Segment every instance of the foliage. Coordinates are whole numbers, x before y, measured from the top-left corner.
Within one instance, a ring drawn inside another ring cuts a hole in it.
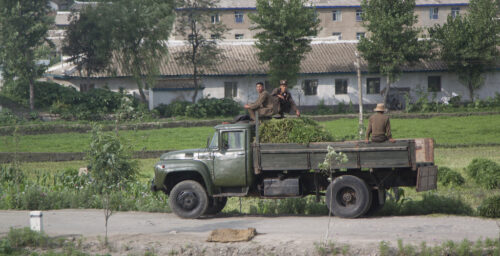
[[[436,213],[462,215],[471,215],[475,212],[470,206],[458,198],[447,197],[431,193],[424,193],[421,200],[403,200],[396,202],[393,200],[388,200],[382,209],[377,212],[377,215],[384,216],[391,215],[391,216],[414,215],[423,215]]]
[[[384,256],[396,255],[413,256],[421,255],[422,256],[460,255],[497,255],[500,251],[500,242],[488,238],[484,240],[480,239],[475,242],[472,242],[468,240],[464,240],[460,242],[455,242],[450,240],[434,246],[428,246],[424,241],[418,246],[408,244],[404,244],[400,238],[397,243],[397,248],[392,248],[388,242],[382,241],[379,245],[379,255]]]
[[[3,74],[7,80],[19,79],[29,84],[30,92],[29,101],[31,110],[35,109],[34,100],[34,83],[37,78],[42,75],[46,67],[43,65],[37,65],[35,61],[37,60],[37,49],[47,42],[45,38],[49,27],[53,20],[48,16],[49,8],[48,0],[41,0],[37,1],[25,0],[14,1],[8,0],[0,0],[0,64],[3,68]]]
[[[189,117],[199,118],[221,116],[233,116],[237,115],[240,111],[241,107],[238,103],[231,99],[225,98],[220,99],[214,98],[204,98],[193,104],[189,104],[191,105],[186,106],[185,115]]]
[[[425,92],[421,90],[417,90],[418,99],[414,102],[407,100],[406,111],[409,112],[419,112],[423,113],[432,112],[437,112],[441,113],[446,112],[466,112],[489,111],[496,111],[500,110],[500,93],[496,92],[494,96],[481,100],[476,100],[475,102],[467,104],[461,102],[461,96],[456,94],[449,97],[443,97],[440,99],[436,99],[437,94],[433,93],[430,101],[429,99],[429,93]]]
[[[14,125],[23,122],[23,119],[15,115],[13,112],[6,108],[3,108],[0,112],[0,124],[3,125]]]
[[[174,19],[174,0],[124,0],[113,2],[113,4],[103,4],[101,7],[111,8],[105,12],[112,16],[113,23],[105,26],[113,26],[112,34],[114,47],[117,52],[115,56],[124,72],[131,75],[137,84],[142,101],[146,100],[144,89],[154,88],[156,77],[159,73],[159,68],[165,59],[168,50],[165,42],[169,37]]]
[[[35,108],[45,108],[49,107],[56,102],[62,102],[66,104],[73,104],[79,101],[79,97],[80,93],[72,87],[67,87],[54,83],[50,82],[46,82],[36,81],[34,85],[34,91],[37,96],[37,100],[35,103]],[[12,100],[20,104],[24,105],[28,104],[27,98],[29,97],[29,85],[27,82],[18,80],[14,81],[7,82],[4,86],[2,93],[7,96]]]
[[[193,80],[195,88],[192,98],[192,103],[196,102],[199,86],[199,75],[203,73],[206,69],[210,69],[220,62],[224,57],[222,49],[217,47],[218,40],[223,39],[223,35],[229,29],[221,22],[217,21],[211,22],[211,15],[220,15],[209,10],[217,8],[218,0],[181,0],[177,2],[178,14],[176,25],[177,33],[187,41],[189,47],[186,47],[185,50],[178,52],[175,58],[181,65],[188,67],[192,70]],[[211,38],[205,38],[209,34]]]
[[[471,100],[474,101],[474,91],[478,89],[483,85],[484,79],[483,74],[489,70],[495,63],[498,53],[497,47],[499,44],[500,22],[497,18],[499,8],[496,0],[471,0],[466,14],[461,14],[455,17],[448,16],[446,23],[442,25],[437,24],[429,30],[432,39],[437,46],[439,57],[446,62],[448,68],[458,75],[461,82],[468,88]]]
[[[498,196],[492,196],[488,198],[485,199],[478,208],[478,215],[480,216],[492,218],[500,218],[500,195],[496,195]]]
[[[346,154],[342,152],[337,153],[334,149],[334,148],[329,145],[327,147],[327,153],[324,162],[319,164],[318,168],[322,171],[329,175],[335,170],[333,169],[339,169],[338,166],[347,162],[348,162],[348,158]]]
[[[333,141],[333,136],[325,130],[325,129],[312,119],[304,118],[298,118],[294,119],[275,119],[262,123],[259,129],[260,142],[265,143],[299,143],[322,142]]]
[[[166,105],[165,104],[161,104],[154,109],[158,111],[158,112],[161,117],[185,116],[187,107],[193,104],[191,102],[183,101],[175,101],[170,104]]]
[[[249,18],[257,25],[250,29],[258,31],[254,37],[257,41],[255,46],[259,49],[258,57],[260,61],[269,65],[269,75],[271,84],[277,85],[279,80],[284,79],[288,80],[289,87],[295,85],[300,68],[301,61],[304,57],[311,49],[310,43],[311,41],[310,37],[316,36],[319,30],[319,25],[320,21],[317,14],[316,9],[304,6],[309,2],[303,0],[257,0],[256,5],[257,12],[249,14]]]
[[[460,173],[447,167],[442,167],[440,166],[438,170],[438,181],[442,184],[446,186],[447,185],[456,186],[460,186],[464,184],[465,180]]]
[[[92,131],[92,136],[89,150],[87,153],[87,157],[91,171],[91,175],[95,180],[99,192],[103,192],[110,189],[123,189],[127,183],[135,180],[137,175],[137,164],[135,161],[131,160],[130,149],[122,143],[116,135],[108,134],[103,133],[100,127],[95,127]]]
[[[110,36],[113,26],[110,27],[112,15],[109,14],[107,8],[101,8],[101,3],[95,6],[91,5],[87,5],[79,12],[77,17],[75,13],[71,18],[71,21],[67,29],[63,50],[65,54],[70,56],[69,61],[73,62],[82,77],[86,76],[89,80],[93,73],[101,72],[108,67],[111,61],[113,48],[112,47],[112,38]],[[88,79],[86,83],[91,84]],[[81,73],[85,70],[85,75]]]
[[[479,185],[487,189],[496,189],[500,188],[500,165],[492,160],[481,158],[477,158],[472,160],[472,161],[465,169],[467,174]]]
[[[252,214],[277,215],[288,214],[299,214],[322,215],[327,214],[328,210],[323,202],[316,202],[314,197],[307,197],[303,198],[299,198],[273,199],[259,199],[256,205],[251,205],[249,209],[249,213]]]
[[[402,1],[396,0],[363,0],[361,5],[363,12],[362,17],[363,21],[363,25],[369,33],[367,37],[361,38],[358,45],[358,49],[364,59],[368,61],[369,69],[387,77],[388,84],[384,97],[384,103],[387,99],[387,95],[391,84],[396,81],[402,73],[402,69],[405,65],[414,63],[427,57],[429,47],[426,41],[419,41],[418,36],[421,30],[416,28],[417,16],[414,12],[415,6],[415,0]]]

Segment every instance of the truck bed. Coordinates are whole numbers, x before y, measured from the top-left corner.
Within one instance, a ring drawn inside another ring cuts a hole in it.
[[[327,142],[303,144],[287,143],[283,144],[271,143],[265,143],[253,144],[253,153],[254,169],[257,174],[261,172],[282,170],[293,171],[318,169],[318,165],[324,161],[328,146],[332,147],[338,152],[342,152],[346,154],[348,158],[347,162],[335,167],[336,169],[345,168],[350,169],[373,168],[410,168],[416,171],[419,166],[432,165],[433,161],[433,143],[432,139],[414,139],[408,140],[402,139],[392,143],[390,142],[378,143],[359,141],[331,142]]]

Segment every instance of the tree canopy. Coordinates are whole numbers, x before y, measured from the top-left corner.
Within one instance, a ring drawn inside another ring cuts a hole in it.
[[[471,0],[467,14],[462,14],[455,17],[448,16],[446,24],[440,25],[436,25],[428,31],[437,47],[438,54],[441,59],[446,62],[448,68],[457,74],[460,81],[468,88],[471,100],[474,101],[474,91],[478,89],[483,85],[484,79],[483,74],[489,70],[494,66],[498,56],[497,46],[499,45],[500,22],[497,18],[497,14],[499,10],[498,3],[494,0]]]
[[[33,110],[35,106],[34,84],[36,79],[42,75],[47,66],[37,64],[37,49],[47,42],[45,38],[50,25],[54,20],[48,16],[49,9],[48,0],[39,0],[35,1],[29,0],[0,0],[0,64],[3,68],[3,74],[7,80],[18,79],[29,84],[30,95],[29,99],[30,105],[30,109]]]
[[[296,83],[297,75],[300,70],[300,63],[306,53],[311,50],[310,42],[312,37],[317,35],[320,21],[314,8],[306,7],[305,5],[307,1],[303,0],[257,0],[256,6],[257,12],[249,14],[250,19],[257,25],[251,28],[258,31],[255,37],[257,39],[256,46],[259,50],[258,56],[260,61],[269,64],[269,74],[271,83],[277,87],[278,81],[284,79],[288,80],[288,84],[292,86]]]
[[[368,31],[367,37],[361,38],[358,45],[358,49],[364,59],[368,61],[370,71],[379,73],[387,77],[387,86],[384,97],[385,103],[390,88],[390,84],[398,80],[402,72],[402,67],[428,57],[429,45],[426,41],[418,40],[418,36],[422,29],[414,28],[417,21],[417,17],[414,12],[415,4],[415,0],[362,0],[362,13],[363,25]]]
[[[176,60],[183,65],[192,68],[193,72],[193,80],[195,89],[192,98],[193,104],[196,100],[199,88],[199,75],[203,74],[204,70],[212,68],[223,59],[222,50],[217,45],[218,41],[224,38],[224,34],[228,28],[219,21],[219,14],[215,11],[209,11],[217,6],[217,0],[180,0],[177,5],[178,9],[178,14],[176,28],[176,33],[183,37],[188,43],[188,47],[176,56]]]

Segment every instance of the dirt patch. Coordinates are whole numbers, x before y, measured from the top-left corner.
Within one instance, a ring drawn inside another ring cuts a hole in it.
[[[207,240],[207,242],[220,242],[224,243],[231,242],[235,242],[250,241],[256,234],[256,229],[254,228],[242,229],[244,230],[238,229],[231,229],[228,228],[224,229],[217,229],[212,231],[209,236]]]

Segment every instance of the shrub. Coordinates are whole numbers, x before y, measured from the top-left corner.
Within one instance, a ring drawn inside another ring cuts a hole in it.
[[[15,115],[13,112],[6,108],[3,108],[0,112],[0,125],[12,125],[23,122],[23,119]]]
[[[498,196],[494,196],[484,199],[480,206],[478,208],[478,213],[480,216],[492,218],[500,218],[500,195],[496,195]]]
[[[299,143],[320,142],[333,141],[333,136],[325,130],[325,129],[312,119],[304,118],[298,118],[290,119],[274,119],[263,123],[259,129],[260,140],[264,143]]]
[[[500,188],[500,165],[493,161],[488,159],[477,158],[472,160],[470,164],[466,167],[466,171],[469,176],[479,185],[485,188],[490,189]]]
[[[183,101],[175,101],[170,104],[166,105],[167,104],[161,104],[155,108],[158,112],[161,117],[185,116],[186,114],[186,108],[192,104],[191,102]]]
[[[36,81],[34,87],[36,97],[35,102],[35,107],[39,108],[43,108],[50,107],[54,102],[59,101],[66,103],[78,102],[80,93],[75,89],[71,87],[66,87],[55,83],[49,82],[44,82]],[[6,83],[5,88],[5,94],[10,98],[20,104],[24,105],[28,105],[29,97],[29,83],[18,80]]]
[[[438,172],[438,180],[441,184],[446,185],[456,185],[460,186],[464,184],[466,182],[465,181],[461,174],[456,171],[451,169],[447,167],[439,167]]]
[[[388,200],[382,209],[377,212],[377,215],[385,216],[402,215],[423,215],[436,213],[447,214],[466,215],[470,215],[474,213],[473,209],[460,198],[453,198],[441,196],[429,193],[424,193],[422,200],[403,200],[399,202],[395,202],[394,200]]]
[[[212,117],[221,116],[234,116],[238,114],[241,110],[241,106],[234,100],[225,98],[221,99],[213,98],[203,98],[194,104],[187,106],[185,115],[189,117],[200,118]]]

